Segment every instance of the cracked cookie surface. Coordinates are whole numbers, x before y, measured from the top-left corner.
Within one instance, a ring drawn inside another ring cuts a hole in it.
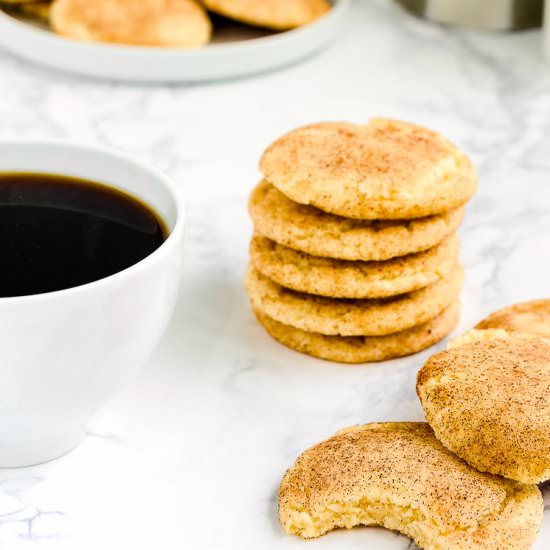
[[[202,4],[209,10],[226,17],[248,24],[278,30],[282,30],[294,28],[310,23],[330,10],[330,4],[325,0],[205,0],[201,0]]]
[[[314,206],[324,211],[342,216],[360,219],[406,219],[439,214],[462,206],[473,196],[477,187],[477,177],[472,163],[467,156],[442,136],[428,129],[402,121],[375,118],[363,125],[340,122],[324,122],[296,129],[282,136],[267,148],[260,161],[260,167],[264,178],[295,202]]]
[[[379,525],[402,533],[410,537],[422,548],[429,550],[460,550],[496,548],[513,550],[528,549],[534,542],[541,524],[543,507],[541,493],[535,485],[525,485],[474,470],[440,444],[426,423],[383,423],[352,427],[305,451],[285,474],[279,490],[279,521],[287,532],[307,538],[318,537],[336,528],[350,528],[360,525]]]

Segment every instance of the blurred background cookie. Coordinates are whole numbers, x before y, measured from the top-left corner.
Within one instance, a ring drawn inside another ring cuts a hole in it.
[[[210,11],[247,24],[279,30],[290,29],[308,24],[329,11],[331,5],[325,0],[201,0],[202,4]]]
[[[51,3],[49,2],[40,2],[36,0],[0,0],[0,5],[7,6],[12,6],[16,7],[21,6],[26,4],[47,3]]]
[[[52,2],[48,0],[44,1],[36,0],[0,0],[0,9],[17,16],[19,15],[26,19],[32,20],[43,23],[49,24]]]
[[[194,48],[205,45],[210,39],[212,29],[210,20],[202,7],[192,0],[54,0],[50,17],[53,30],[58,33],[77,40],[106,42],[135,45]]]
[[[49,22],[51,13],[52,2],[26,2],[21,4],[19,8],[22,14],[24,14],[45,22]]]
[[[80,41],[142,46],[190,49],[198,48],[213,42],[219,44],[250,42],[250,47],[245,50],[253,51],[252,39],[267,37],[310,23],[333,8],[333,4],[326,0],[205,0],[102,0],[0,0],[0,9],[23,22]],[[215,29],[206,10],[206,4],[214,17]],[[309,41],[307,49],[315,48],[314,41]],[[203,70],[191,67],[193,73],[199,74]],[[237,67],[232,73],[241,73]],[[226,74],[225,68],[219,75]],[[190,66],[196,63],[190,60]]]
[[[350,528],[361,525],[379,525],[411,537],[419,547],[429,549],[472,549],[491,548],[523,550],[529,548],[536,538],[542,521],[543,504],[540,492],[535,485],[525,485],[474,470],[442,446],[426,423],[383,423],[352,427],[303,452],[284,476],[279,491],[279,521],[288,533],[307,538],[317,537],[337,528]]]

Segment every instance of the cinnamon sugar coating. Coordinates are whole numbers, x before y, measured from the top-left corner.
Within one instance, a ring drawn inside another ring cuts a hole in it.
[[[294,201],[313,206],[330,213],[357,219],[407,219],[439,214],[460,207],[470,199],[476,191],[477,181],[475,170],[469,158],[442,136],[423,127],[399,121],[375,118],[365,125],[337,122],[319,123],[291,131],[278,139],[268,147],[260,161],[260,167],[265,179]]]
[[[457,265],[449,277],[423,289],[391,298],[367,300],[340,299],[316,296],[287,289],[268,279],[250,265],[246,279],[246,288],[253,308],[280,322],[306,331],[329,335],[354,336],[379,336],[398,332],[427,322],[435,317],[451,304],[459,295],[463,282],[463,268]]]
[[[423,288],[451,275],[459,259],[459,240],[457,235],[453,234],[431,249],[418,253],[379,262],[346,261],[309,255],[278,244],[256,233],[252,239],[250,247],[250,257],[253,264],[261,273],[282,286],[298,291],[323,296],[342,298],[382,298],[402,294]]]
[[[83,41],[96,41],[135,45],[192,48],[199,47],[209,42],[211,34],[211,22],[203,8],[193,0],[55,0],[51,10],[51,24],[54,31],[67,37]]]
[[[426,423],[384,423],[359,426],[345,430],[304,452],[286,473],[279,488],[279,519],[285,531],[307,538],[318,537],[335,528],[349,528],[359,525],[380,525],[411,537],[422,548],[430,550],[485,549],[528,549],[536,538],[542,518],[542,498],[536,485],[525,485],[474,470],[440,444]]]
[[[417,391],[427,419],[439,440],[448,448],[480,471],[489,472],[525,483],[537,483],[550,479],[550,343],[543,339],[518,337],[511,335],[506,338],[475,342],[436,354],[429,359],[417,375]]]
[[[365,363],[383,361],[416,353],[436,343],[447,335],[456,327],[460,314],[460,304],[458,299],[436,317],[423,324],[395,333],[382,336],[352,336],[348,337],[323,335],[318,333],[308,332],[280,323],[255,310],[255,315],[270,336],[282,344],[296,351],[326,360],[351,364]]]

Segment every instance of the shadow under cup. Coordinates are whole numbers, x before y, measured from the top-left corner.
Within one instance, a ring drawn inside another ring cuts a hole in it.
[[[0,172],[29,172],[62,175],[100,182],[128,193],[151,207],[163,218],[171,234],[157,250],[129,268],[94,282],[54,292],[18,297],[0,298],[0,467],[29,466],[61,456],[79,443],[84,435],[83,425],[87,418],[118,393],[122,386],[147,360],[159,342],[174,308],[182,271],[184,228],[184,207],[178,191],[174,184],[160,172],[125,155],[113,151],[58,142],[0,142]]]

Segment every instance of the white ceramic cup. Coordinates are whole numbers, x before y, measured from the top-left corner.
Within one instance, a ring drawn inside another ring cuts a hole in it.
[[[56,142],[0,141],[0,172],[31,172],[68,175],[105,183],[131,194],[154,208],[164,219],[170,230],[170,236],[156,251],[131,267],[98,281],[64,290],[29,296],[0,298],[0,467],[16,467],[36,464],[58,457],[75,447],[83,439],[85,421],[120,390],[124,383],[144,364],[159,342],[173,311],[182,271],[184,236],[184,206],[177,187],[162,173],[126,155],[111,150]]]

